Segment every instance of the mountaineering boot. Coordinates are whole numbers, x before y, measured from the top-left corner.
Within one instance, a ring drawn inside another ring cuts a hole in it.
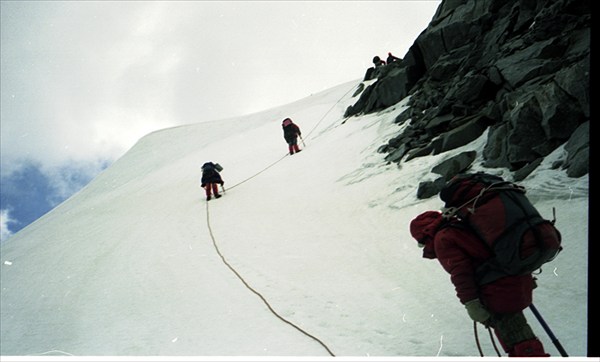
[[[223,195],[219,194],[215,194],[215,198],[217,198],[217,199],[221,197]]]
[[[296,143],[294,146],[293,144],[294,151],[297,153],[301,151],[299,148],[299,147]]]
[[[534,339],[530,339],[519,343],[513,346],[513,347],[507,356],[511,357],[550,357],[550,355],[545,352],[542,343],[536,338]]]
[[[207,201],[210,201],[211,200],[211,196],[209,194],[206,198]]]

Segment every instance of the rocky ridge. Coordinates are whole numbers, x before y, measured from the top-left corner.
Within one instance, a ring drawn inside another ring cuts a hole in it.
[[[345,117],[382,111],[410,95],[409,108],[394,120],[399,125],[406,125],[401,132],[379,148],[387,161],[399,163],[418,157],[441,153],[468,144],[489,130],[484,150],[465,152],[431,170],[441,175],[438,180],[420,186],[419,197],[427,197],[436,194],[445,181],[470,167],[478,152],[482,152],[485,168],[506,167],[513,172],[514,181],[522,180],[534,170],[544,158],[558,147],[565,145],[566,156],[554,166],[567,172],[567,176],[577,178],[589,173],[589,130],[590,28],[591,8],[588,0],[529,0],[513,1],[489,0],[443,0],[429,25],[417,38],[405,56],[400,60],[381,67],[369,69],[355,96],[361,95],[356,103],[346,110]],[[364,82],[376,79],[366,87]]]

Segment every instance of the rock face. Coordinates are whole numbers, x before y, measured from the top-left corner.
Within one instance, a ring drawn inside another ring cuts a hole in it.
[[[345,117],[381,111],[410,95],[409,108],[395,119],[398,124],[409,122],[403,131],[379,148],[379,152],[387,153],[386,160],[399,163],[417,157],[444,152],[464,145],[476,139],[488,130],[487,142],[482,152],[485,168],[505,167],[514,172],[515,181],[523,179],[549,154],[563,144],[568,156],[557,168],[565,169],[569,177],[579,177],[589,173],[589,87],[591,6],[589,0],[443,0],[428,27],[418,37],[402,60],[367,73],[377,80],[363,90],[357,102],[346,110]],[[458,167],[449,167],[442,179],[453,177]],[[468,169],[462,156],[459,168]]]

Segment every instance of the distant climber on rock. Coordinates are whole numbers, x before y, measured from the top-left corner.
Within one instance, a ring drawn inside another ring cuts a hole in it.
[[[373,63],[375,67],[375,68],[386,65],[386,62],[382,60],[379,56],[375,56],[373,59]]]
[[[218,163],[206,162],[202,167],[201,187],[205,188],[206,196],[207,201],[211,200],[213,193],[215,198],[219,198],[222,196],[219,192],[218,185],[223,186],[224,182],[219,172],[223,169]]]
[[[284,138],[288,145],[289,153],[291,156],[295,153],[300,152],[301,150],[298,145],[298,137],[301,137],[301,133],[300,128],[289,118],[283,119],[282,125]]]
[[[366,81],[376,78],[376,70],[386,65],[386,62],[379,57],[380,56],[375,56],[371,62],[375,65],[372,67],[368,68],[366,72],[363,80]]]
[[[395,56],[390,52],[388,52],[387,63],[388,64],[398,61],[401,61],[402,59]]]

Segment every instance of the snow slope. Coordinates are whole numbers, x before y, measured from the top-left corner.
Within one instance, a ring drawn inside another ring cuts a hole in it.
[[[290,356],[325,359],[329,357],[437,357],[479,356],[473,334],[473,325],[456,297],[448,275],[435,260],[424,259],[408,231],[408,222],[421,212],[443,206],[437,196],[423,201],[416,198],[417,183],[438,177],[429,171],[436,164],[464,150],[482,150],[486,135],[462,148],[439,155],[417,158],[402,164],[386,164],[376,149],[400,130],[392,120],[405,109],[406,100],[378,114],[343,119],[344,110],[356,101],[352,96],[359,79],[281,107],[240,118],[192,124],[158,131],[145,136],[127,153],[73,197],[1,245],[1,355],[6,356]],[[546,158],[537,171],[521,183],[544,216],[551,219],[554,206],[566,249],[542,271],[533,301],[571,357],[587,355],[588,176],[571,180],[561,171],[551,170],[552,162],[565,156],[562,147]],[[225,196],[207,203],[199,183],[201,165],[210,160],[224,166]],[[301,153],[289,157],[280,126],[284,117],[290,117],[301,127],[306,148]],[[528,309],[528,320],[552,356],[559,355],[548,336]],[[495,354],[486,332],[480,327],[480,341],[487,357]],[[507,176],[506,169],[486,170]],[[482,170],[478,159],[473,170]]]

